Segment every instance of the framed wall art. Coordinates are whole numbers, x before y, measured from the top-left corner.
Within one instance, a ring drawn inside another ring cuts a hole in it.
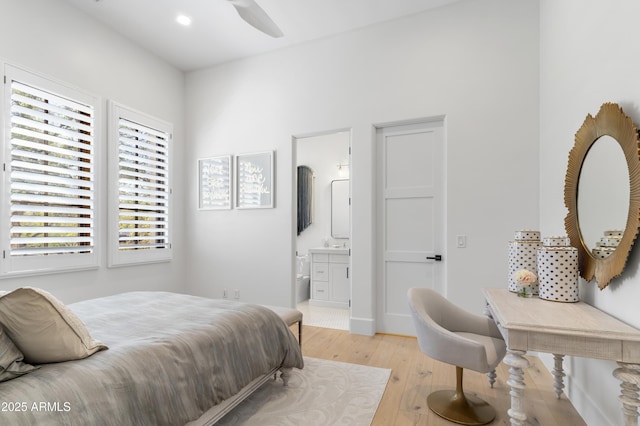
[[[201,159],[198,160],[199,207],[202,210],[232,209],[232,155],[219,156]]]
[[[274,151],[236,155],[235,160],[236,190],[235,202],[238,209],[270,208],[274,208]]]

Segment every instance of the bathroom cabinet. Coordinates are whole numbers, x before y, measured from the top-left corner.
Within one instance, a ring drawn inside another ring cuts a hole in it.
[[[348,308],[349,304],[350,290],[350,273],[349,254],[348,249],[324,248],[318,249],[310,249],[309,252],[311,260],[311,295],[310,304],[316,306]]]

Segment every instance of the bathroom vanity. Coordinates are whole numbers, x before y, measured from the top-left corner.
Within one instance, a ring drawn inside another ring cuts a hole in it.
[[[310,305],[329,307],[349,308],[350,290],[349,249],[345,248],[330,248],[316,248],[308,250],[311,260],[311,292]]]

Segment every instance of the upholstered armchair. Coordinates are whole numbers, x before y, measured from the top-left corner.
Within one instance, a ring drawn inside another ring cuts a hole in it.
[[[465,395],[463,389],[463,369],[470,369],[478,372],[487,373],[493,371],[506,354],[506,345],[495,323],[489,318],[472,314],[454,305],[434,290],[423,288],[411,288],[408,293],[408,299],[419,345],[424,354],[439,361],[456,366],[456,389],[435,391],[428,396],[427,403],[430,409],[442,417],[454,422],[467,425],[479,425],[491,422],[496,417],[495,409],[481,399],[471,395]]]

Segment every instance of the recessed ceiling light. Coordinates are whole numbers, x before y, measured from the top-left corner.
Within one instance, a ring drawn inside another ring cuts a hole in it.
[[[188,26],[191,25],[192,21],[193,20],[189,17],[181,14],[176,17],[176,21],[180,24],[184,26]]]

